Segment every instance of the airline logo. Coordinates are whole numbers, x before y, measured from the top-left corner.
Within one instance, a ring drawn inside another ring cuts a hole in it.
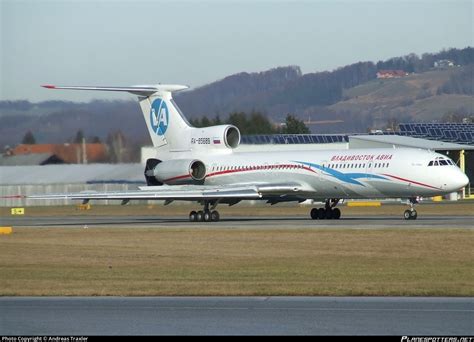
[[[153,130],[156,134],[160,136],[166,133],[169,123],[169,112],[166,103],[160,99],[153,100],[153,103],[150,112],[150,123]]]

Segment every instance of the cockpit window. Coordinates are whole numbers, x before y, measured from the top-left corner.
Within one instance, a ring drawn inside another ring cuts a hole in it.
[[[451,159],[447,158],[446,159],[442,157],[436,157],[435,160],[429,161],[428,166],[441,166],[456,165]]]

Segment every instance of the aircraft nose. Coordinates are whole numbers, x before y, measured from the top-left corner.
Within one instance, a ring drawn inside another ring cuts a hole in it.
[[[461,170],[457,170],[456,174],[452,176],[451,183],[453,191],[461,189],[466,186],[469,182],[469,180],[467,176]]]
[[[457,191],[461,189],[466,186],[469,182],[469,180],[467,176],[460,170],[452,170],[449,176],[450,177],[444,178],[446,179],[446,183],[445,183],[443,188],[448,191],[453,191],[451,192]]]

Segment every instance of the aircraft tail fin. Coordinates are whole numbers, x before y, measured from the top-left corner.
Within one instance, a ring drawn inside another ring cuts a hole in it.
[[[155,147],[169,151],[182,151],[189,148],[189,139],[183,139],[190,134],[190,125],[175,103],[172,98],[172,93],[189,88],[188,86],[172,84],[160,84],[156,85],[141,85],[126,87],[78,86],[66,86],[44,85],[42,87],[50,89],[83,90],[103,91],[126,92],[137,95],[144,118],[153,144]]]

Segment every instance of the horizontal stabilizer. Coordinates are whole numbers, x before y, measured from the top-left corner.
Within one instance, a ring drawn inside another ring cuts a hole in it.
[[[174,92],[182,90],[189,88],[190,87],[185,85],[167,84],[158,84],[156,85],[141,85],[125,87],[116,87],[94,86],[67,86],[45,85],[41,86],[48,89],[55,89],[78,90],[107,91],[124,92],[128,92],[136,95],[149,96],[155,93],[162,92]]]

